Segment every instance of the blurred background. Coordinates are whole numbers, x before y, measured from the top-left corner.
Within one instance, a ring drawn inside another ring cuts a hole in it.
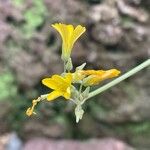
[[[29,118],[25,115],[25,111],[31,104],[33,98],[37,98],[40,95],[48,92],[48,89],[41,84],[41,79],[56,73],[61,73],[63,69],[62,62],[60,58],[61,51],[61,39],[54,29],[50,25],[57,22],[76,25],[80,24],[86,27],[88,31],[76,42],[72,56],[73,62],[75,67],[87,62],[86,68],[91,69],[107,69],[116,68],[120,70],[124,73],[146,60],[150,55],[150,0],[0,0],[0,150],[65,150],[89,150],[93,149],[98,150],[150,150],[150,68],[147,68],[114,87],[88,101],[84,106],[85,114],[82,120],[77,124],[75,123],[74,106],[61,98],[51,103],[45,102],[39,104],[36,108],[37,115]]]

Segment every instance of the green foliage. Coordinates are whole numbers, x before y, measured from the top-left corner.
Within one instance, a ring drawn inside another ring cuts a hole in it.
[[[20,28],[20,29],[23,33],[24,37],[28,39],[29,38],[31,38],[33,34],[37,29],[39,27],[43,24],[45,17],[46,13],[47,15],[47,10],[46,8],[43,0],[35,0],[37,1],[32,1],[31,6],[29,9],[25,9],[24,14],[23,12],[24,18],[24,22],[22,23],[16,24],[20,26],[17,27]],[[13,0],[12,2],[15,6],[19,7],[23,5],[25,6],[26,5],[26,1],[24,0]]]
[[[134,26],[134,22],[133,18],[132,18],[128,16],[122,16],[121,19],[121,23],[123,27],[129,28]]]
[[[130,83],[126,84],[128,83],[122,83],[122,88],[127,94],[130,99],[129,98],[130,101],[134,100],[136,96],[138,93],[137,92],[138,90],[134,84]]]
[[[33,4],[33,8],[32,6],[29,10],[25,11],[24,16],[25,20],[25,24],[23,26],[22,30],[24,34],[25,34],[27,38],[30,38],[33,34],[33,33],[37,28],[38,27],[44,22],[45,15],[47,11],[45,6],[43,0],[37,0],[39,1],[34,1]]]
[[[127,128],[129,131],[134,133],[135,134],[150,134],[149,130],[150,132],[150,122],[140,122],[142,123],[133,124],[129,124],[127,127]]]
[[[132,144],[137,146],[137,147],[141,146],[142,143],[145,147],[145,145],[149,145],[150,131],[150,122],[148,121],[143,121],[139,122],[127,122],[120,124],[115,124],[113,130],[114,128],[115,133],[117,133],[117,135],[123,136],[130,139],[130,143],[132,143]]]
[[[15,95],[16,95],[17,89],[17,88],[14,84],[14,79],[13,75],[9,72],[5,72],[7,73],[0,74],[0,82],[1,80],[0,89],[1,93],[0,94],[0,100],[4,100],[8,98],[10,98]]]
[[[13,2],[12,0],[13,4],[19,7],[20,6],[24,3],[24,0],[13,0]]]

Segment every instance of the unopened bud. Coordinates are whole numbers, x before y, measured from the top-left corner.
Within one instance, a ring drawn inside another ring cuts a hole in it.
[[[84,111],[81,106],[82,105],[77,105],[77,108],[76,106],[75,110],[76,121],[78,124],[79,120],[81,120],[84,113]]]

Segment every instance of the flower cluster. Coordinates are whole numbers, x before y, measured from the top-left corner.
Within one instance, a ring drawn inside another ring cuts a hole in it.
[[[52,25],[53,28],[57,30],[60,35],[62,39],[62,55],[61,57],[64,63],[64,72],[60,75],[54,75],[51,77],[46,78],[42,80],[42,83],[49,88],[53,90],[53,91],[47,94],[43,95],[42,95],[37,99],[32,101],[32,106],[27,109],[26,113],[29,117],[33,114],[35,114],[34,109],[34,108],[37,104],[39,102],[42,100],[52,101],[61,96],[65,98],[66,100],[70,100],[75,103],[76,107],[75,108],[76,122],[79,122],[80,118],[81,120],[84,112],[82,106],[87,99],[89,95],[90,89],[90,87],[99,84],[101,81],[115,77],[117,77],[120,73],[120,71],[116,69],[104,70],[84,70],[86,63],[82,64],[82,65],[77,67],[74,72],[72,72],[73,68],[73,66],[71,58],[71,52],[73,48],[73,46],[76,41],[86,30],[86,28],[80,25],[79,25],[75,27],[73,25],[69,25],[58,23]]]

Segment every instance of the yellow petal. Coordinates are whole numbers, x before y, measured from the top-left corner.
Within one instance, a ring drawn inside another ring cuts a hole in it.
[[[65,77],[64,76],[65,82],[67,82],[68,84],[72,84],[71,83],[73,79],[73,77],[71,73],[67,73]]]
[[[66,49],[67,45],[67,32],[66,25],[64,24],[59,23],[59,25],[57,22],[56,24],[52,24],[52,27],[58,31],[61,36],[63,43],[63,47],[65,47]]]
[[[72,49],[70,45],[72,45],[72,39],[74,28],[72,25],[67,25],[67,44],[65,45],[67,45],[65,49],[64,47],[65,53],[70,55]]]
[[[115,77],[119,75],[120,73],[120,71],[116,69],[113,69],[105,71],[101,70],[97,71],[93,70],[82,71],[83,74],[85,75],[89,75],[88,77],[84,79],[86,81],[84,85],[87,86],[96,85],[100,83],[101,81]]]
[[[106,71],[102,70],[81,70],[81,72],[80,70],[81,74],[86,75],[99,75],[99,76],[104,74]]]
[[[105,76],[105,75],[110,77],[114,77],[119,75],[120,73],[120,71],[116,69],[112,69],[108,70],[104,71],[106,70],[83,70],[79,71],[82,73],[80,74],[87,75],[96,75],[100,77],[101,76]]]
[[[61,83],[65,83],[64,78],[62,76],[58,75],[54,75],[53,74],[52,79],[58,83],[58,85],[61,81]]]
[[[62,41],[63,39],[62,50],[62,54],[66,60],[68,59],[71,53],[70,44],[71,44],[70,40],[72,36],[73,32],[74,29],[72,25],[61,24],[61,29],[60,29],[63,35]]]
[[[113,69],[106,71],[106,74],[104,76],[107,78],[112,78],[118,76],[121,72],[119,70],[115,69]]]
[[[48,93],[47,100],[50,101],[54,100],[60,96],[62,96],[62,93],[58,91],[55,91],[51,92],[49,95]]]
[[[72,47],[75,42],[86,30],[86,28],[81,26],[82,25],[78,25],[73,32],[73,34],[71,38],[71,42],[70,40],[71,44],[71,47],[70,47],[72,50]]]
[[[72,37],[72,36],[74,29],[73,25],[67,25],[67,30],[68,38],[67,36],[68,40]]]
[[[68,30],[66,25],[65,24],[61,24],[60,27],[61,33],[62,31],[63,39],[62,37],[64,47],[67,48],[68,44],[67,45],[68,37]]]
[[[91,75],[89,76],[85,78],[84,77],[83,84],[85,86],[89,86],[98,84],[97,83],[97,79],[95,75]]]
[[[63,88],[63,87],[68,85],[64,78],[58,75],[54,75],[50,78],[46,78],[42,80],[42,83],[46,86],[50,88],[55,90]],[[70,76],[69,74],[68,78],[69,76]],[[70,79],[66,79],[68,80]]]
[[[70,99],[71,93],[71,88],[69,86],[66,91],[63,95],[66,99]]]
[[[66,82],[64,78],[58,75],[53,75],[52,78],[57,84],[57,86],[56,90],[64,90],[69,86],[67,82]]]
[[[46,78],[42,80],[42,83],[46,86],[52,89],[57,89],[58,85],[57,87],[57,82],[51,78]]]
[[[57,23],[56,24],[52,24],[52,27],[58,31],[62,38],[63,40],[63,34],[61,30],[61,26]]]

